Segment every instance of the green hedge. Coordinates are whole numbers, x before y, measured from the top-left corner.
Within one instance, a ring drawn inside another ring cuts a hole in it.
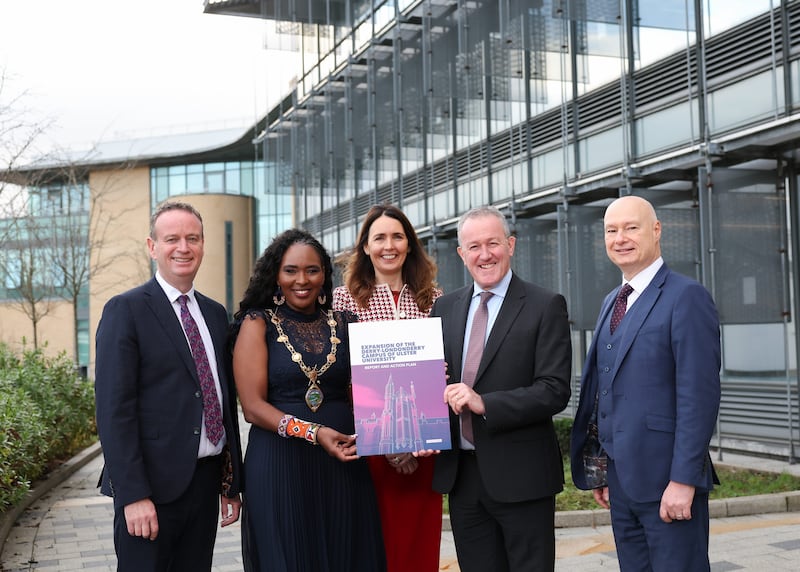
[[[4,344],[0,344],[0,512],[19,501],[29,489],[30,483],[43,476],[53,464],[68,457],[94,440],[96,433],[94,414],[93,384],[78,375],[71,360],[64,353],[54,358],[47,357],[40,351],[25,351],[20,357]]]

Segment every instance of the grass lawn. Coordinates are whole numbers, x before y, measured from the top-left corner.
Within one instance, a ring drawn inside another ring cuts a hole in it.
[[[711,499],[728,498],[800,490],[800,478],[786,473],[777,474],[773,473],[725,467],[716,467],[721,484],[715,487],[710,496]],[[556,496],[556,511],[599,509],[590,491],[577,490],[572,482],[569,461],[565,459],[565,482],[564,491]],[[447,496],[444,495],[444,513],[448,514]]]
[[[786,473],[779,474],[726,467],[716,467],[721,484],[715,487],[710,495],[710,499],[728,498],[800,490],[800,478]],[[561,511],[566,510],[583,510],[601,508],[595,502],[590,491],[584,491],[576,489],[572,482],[568,460],[565,463],[565,490],[556,497],[556,509]]]

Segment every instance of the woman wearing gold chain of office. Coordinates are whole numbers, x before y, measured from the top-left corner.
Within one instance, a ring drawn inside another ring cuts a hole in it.
[[[350,394],[350,371],[347,324],[356,317],[331,310],[332,266],[329,254],[311,234],[294,228],[277,236],[257,262],[232,327],[233,372],[245,419],[252,424],[245,461],[245,487],[242,538],[244,563],[247,571],[323,572],[358,571],[370,572],[386,570],[378,509],[366,461],[357,457]]]

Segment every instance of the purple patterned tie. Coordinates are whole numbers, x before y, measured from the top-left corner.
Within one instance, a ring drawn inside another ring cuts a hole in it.
[[[627,306],[627,298],[633,291],[633,289],[628,282],[621,287],[616,298],[610,321],[610,332],[613,334],[619,325],[626,312]]]
[[[206,434],[212,444],[217,445],[221,439],[224,431],[221,410],[214,380],[210,367],[206,351],[198,327],[187,306],[188,295],[182,295],[178,298],[181,311],[181,321],[189,342],[192,355],[194,360],[202,391]]]
[[[474,385],[477,372],[484,348],[488,318],[488,311],[487,304],[493,293],[484,291],[480,295],[480,304],[474,314],[462,376],[462,382],[470,387]],[[473,444],[472,411],[466,410],[460,414],[461,424],[461,430],[463,438]]]

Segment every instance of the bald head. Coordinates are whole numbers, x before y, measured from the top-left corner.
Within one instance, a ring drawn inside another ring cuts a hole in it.
[[[631,279],[661,256],[660,247],[661,227],[652,204],[639,196],[626,196],[615,200],[607,207],[604,219],[604,231],[606,250],[610,259],[623,273],[626,280]]]

